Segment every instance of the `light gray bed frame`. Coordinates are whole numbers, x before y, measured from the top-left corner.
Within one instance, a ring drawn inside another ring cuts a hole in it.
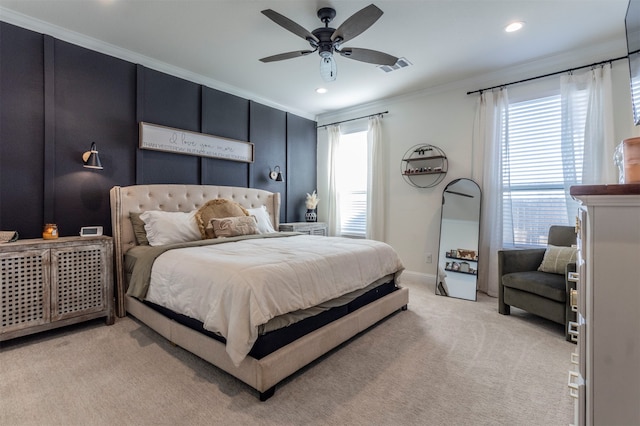
[[[115,246],[116,286],[116,316],[122,317],[129,313],[170,341],[222,369],[257,390],[262,401],[273,395],[277,384],[290,375],[319,357],[398,310],[405,309],[408,303],[408,289],[402,288],[310,333],[258,360],[248,355],[237,368],[226,353],[224,344],[168,318],[135,299],[126,295],[126,286],[124,266],[124,255],[136,242],[129,214],[149,210],[180,211],[187,212],[198,208],[210,199],[224,198],[236,201],[245,208],[254,208],[265,205],[275,229],[278,230],[280,209],[280,194],[252,188],[200,185],[182,185],[164,184],[156,185],[115,186],[110,190],[111,215]]]

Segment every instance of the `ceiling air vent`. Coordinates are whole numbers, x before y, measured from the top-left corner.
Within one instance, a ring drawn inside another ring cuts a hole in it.
[[[392,66],[386,65],[380,65],[377,67],[386,73],[402,68],[408,67],[409,66],[413,64],[405,58],[403,57],[398,59],[396,63]]]

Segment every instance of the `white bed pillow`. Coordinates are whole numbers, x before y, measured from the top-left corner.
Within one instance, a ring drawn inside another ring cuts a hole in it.
[[[195,218],[195,211],[189,212],[146,211],[139,216],[145,222],[144,226],[150,246],[155,246],[199,240],[202,239]]]
[[[258,228],[259,234],[269,233],[273,233],[277,232],[273,227],[268,213],[265,206],[263,206],[256,208],[251,208],[247,209],[250,216],[254,216],[256,220]]]

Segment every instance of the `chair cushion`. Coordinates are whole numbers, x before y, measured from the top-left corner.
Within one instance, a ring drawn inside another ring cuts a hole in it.
[[[577,253],[577,249],[573,247],[561,247],[550,245],[548,245],[544,255],[543,260],[538,269],[538,271],[565,275],[566,271],[566,267],[568,263],[573,263],[576,261]]]
[[[529,271],[527,272],[518,272],[507,274],[502,277],[502,284],[503,286],[531,293],[560,302],[566,302],[566,283],[564,275],[546,273],[537,271]]]

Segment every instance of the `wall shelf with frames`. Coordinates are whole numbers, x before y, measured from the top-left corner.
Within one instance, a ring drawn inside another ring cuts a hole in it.
[[[446,175],[448,168],[448,161],[444,152],[439,148],[433,145],[427,144],[419,144],[410,148],[404,155],[401,161],[401,174],[404,180],[409,184],[415,187],[422,188],[429,188],[435,186],[443,180]]]
[[[453,256],[448,254],[447,253],[446,258],[450,259],[461,260],[462,260],[470,262],[478,262],[478,260],[477,258],[473,259],[462,257]]]
[[[477,266],[478,258],[476,250],[454,249],[446,252],[445,257],[447,259],[451,259],[451,262],[446,262],[445,270],[458,273],[474,275],[477,275]]]

